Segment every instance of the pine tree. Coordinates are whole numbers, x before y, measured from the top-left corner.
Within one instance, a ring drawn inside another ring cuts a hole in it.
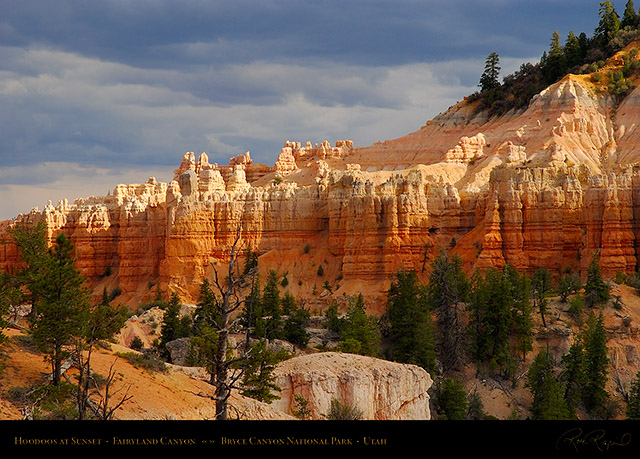
[[[37,255],[41,259],[35,263],[35,270],[30,274],[28,287],[34,300],[31,318],[31,333],[36,344],[47,356],[52,368],[52,381],[54,385],[59,385],[62,372],[62,363],[70,354],[68,346],[73,343],[74,338],[80,336],[89,311],[90,297],[86,284],[86,280],[74,266],[73,244],[61,233],[56,239],[54,246],[44,254]]]
[[[197,301],[193,324],[194,334],[190,339],[192,364],[196,366],[204,366],[212,375],[215,370],[212,357],[217,354],[218,336],[218,331],[221,319],[219,305],[218,301],[211,287],[211,283],[208,279],[204,279],[200,288],[200,293]]]
[[[609,287],[603,279],[600,273],[599,260],[599,255],[595,253],[588,267],[586,283],[584,287],[585,293],[585,302],[587,306],[591,308],[597,305],[604,303],[610,299]]]
[[[514,358],[510,346],[510,338],[514,323],[513,316],[514,296],[515,288],[511,282],[512,277],[507,269],[502,273],[493,268],[486,271],[484,278],[479,275],[475,277],[469,306],[470,316],[469,329],[472,339],[472,351],[477,362],[487,362],[493,371],[500,371],[504,377],[512,376],[515,366]]]
[[[609,360],[607,355],[606,334],[604,327],[602,314],[596,316],[592,311],[587,320],[583,338],[585,353],[585,380],[582,392],[582,396],[585,407],[592,414],[596,415],[604,409],[609,396],[605,389],[607,379]]]
[[[627,402],[626,411],[626,415],[627,419],[632,420],[640,420],[640,372],[637,372],[636,379],[632,382]]]
[[[427,286],[427,296],[430,309],[439,314],[438,327],[438,335],[440,359],[445,371],[452,370],[458,368],[464,360],[464,335],[460,319],[459,303],[467,301],[469,296],[470,285],[462,269],[462,260],[456,256],[449,258],[445,252],[441,251],[440,255],[435,259],[431,266],[431,272],[429,282]]]
[[[161,334],[159,343],[159,347],[162,353],[167,357],[169,356],[166,346],[169,342],[177,339],[187,337],[189,334],[188,320],[182,320],[180,316],[181,303],[178,295],[175,291],[171,297],[164,312],[163,321],[161,327]]]
[[[249,336],[258,339],[266,338],[266,324],[265,315],[263,310],[261,289],[260,280],[260,276],[256,273],[252,280],[251,290],[245,301],[243,316],[243,324],[249,331]]]
[[[415,271],[408,272],[400,270],[396,273],[395,278],[389,289],[387,299],[387,314],[390,325],[392,359],[402,363],[416,364],[430,372],[435,371],[435,352],[434,331],[424,286],[419,281]]]
[[[570,31],[567,37],[564,48],[564,56],[567,69],[572,69],[581,64],[583,59],[581,46],[579,40],[576,36],[573,31]]]
[[[558,31],[553,31],[550,48],[544,65],[542,69],[547,84],[551,84],[563,77],[566,74],[567,66],[564,50],[560,44],[560,36]]]
[[[295,298],[288,290],[283,297],[281,302],[282,310],[283,315],[289,315],[294,313],[298,308]]]
[[[558,291],[562,303],[566,303],[570,294],[577,292],[581,287],[580,279],[577,275],[567,273],[559,278],[558,283]]]
[[[533,420],[564,420],[570,418],[570,414],[563,396],[561,387],[553,373],[553,361],[548,350],[542,350],[535,358],[527,374],[527,381],[526,385],[531,391],[533,395],[533,400],[531,408],[532,416]]]
[[[339,343],[339,349],[344,352],[348,352],[367,356],[378,357],[380,353],[380,343],[381,339],[379,329],[374,316],[367,315],[363,298],[360,294],[349,299],[349,303],[346,315],[340,328],[341,335],[341,339]]]
[[[24,301],[33,305],[38,301],[41,294],[37,285],[41,278],[46,275],[48,253],[47,238],[47,228],[45,223],[41,222],[35,225],[31,225],[23,223],[8,229],[8,233],[16,244],[20,253],[21,258],[26,266],[15,275],[15,279],[19,285],[24,286],[26,291]],[[35,310],[32,310],[33,314],[35,314]]]
[[[302,346],[306,346],[309,341],[310,336],[306,329],[308,327],[310,320],[310,313],[306,309],[298,308],[288,316],[284,323],[283,335],[284,339],[294,344]]]
[[[514,269],[507,265],[506,269],[508,274],[511,279],[511,283],[514,288],[513,309],[513,332],[516,342],[516,350],[522,353],[522,361],[526,359],[527,352],[533,350],[533,318],[532,320],[533,310],[530,299],[531,287],[528,276],[524,273],[521,275]]]
[[[270,340],[282,338],[282,335],[284,323],[282,317],[281,300],[279,288],[279,276],[275,270],[270,270],[267,279],[265,286],[262,293],[262,309],[265,319],[266,338]]]
[[[438,395],[438,411],[442,419],[451,420],[462,420],[466,419],[468,406],[467,395],[460,380],[452,378],[446,378],[443,383]]]
[[[638,24],[638,15],[635,9],[633,0],[628,0],[625,6],[625,8],[620,26],[621,28],[630,29],[635,29]]]
[[[486,415],[484,411],[484,406],[481,398],[476,389],[468,395],[467,419],[472,420],[484,420]]]
[[[540,313],[543,325],[546,327],[545,315],[547,307],[547,295],[551,290],[552,286],[551,275],[549,271],[545,268],[539,268],[534,274],[532,281],[532,288],[534,303]]]
[[[481,87],[481,91],[484,92],[490,91],[500,86],[499,79],[499,75],[501,69],[499,65],[499,55],[495,52],[491,52],[486,59],[484,71],[480,78],[479,85],[477,85]]]
[[[576,411],[583,398],[582,391],[585,384],[585,366],[586,366],[584,346],[580,335],[571,346],[567,354],[563,355],[561,363],[563,368],[559,378],[564,385],[564,399],[566,400],[568,411],[574,419]]]
[[[618,14],[617,14],[613,5],[610,1],[605,1],[600,3],[599,13],[600,19],[599,23],[594,32],[593,40],[597,47],[602,48],[606,47],[610,40],[616,37],[620,29],[620,20]]]
[[[325,316],[327,320],[326,324],[328,330],[333,331],[331,332],[341,333],[342,328],[344,320],[343,318],[339,316],[337,304],[334,303],[329,306],[325,312]]]
[[[488,290],[485,286],[485,279],[480,273],[476,272],[471,279],[472,286],[468,308],[469,314],[468,334],[470,337],[470,341],[474,362],[482,362],[488,358],[491,348],[489,332],[490,326],[487,319],[490,299]]]
[[[260,340],[251,346],[251,352],[248,353],[249,357],[246,361],[241,362],[243,372],[242,385],[242,395],[267,403],[269,403],[281,397],[273,392],[278,392],[282,389],[276,384],[276,378],[273,374],[276,365],[287,357],[286,353],[283,351],[276,352],[268,349],[266,340]]]
[[[245,263],[243,271],[243,275],[246,276],[256,269],[258,265],[258,253],[253,251],[250,245],[246,250]]]

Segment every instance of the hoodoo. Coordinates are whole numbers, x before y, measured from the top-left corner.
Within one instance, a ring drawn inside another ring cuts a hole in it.
[[[637,271],[640,245],[640,157],[636,148],[639,88],[622,98],[611,95],[594,74],[568,75],[534,96],[526,107],[491,116],[469,97],[404,137],[359,148],[348,140],[312,144],[286,140],[274,166],[254,163],[249,152],[231,158],[227,166],[210,163],[208,154],[185,153],[169,184],[151,178],[144,184],[118,185],[110,195],[61,202],[17,217],[15,221],[46,220],[51,236],[64,231],[78,250],[77,266],[95,285],[114,284],[133,301],[148,293],[149,283],[160,283],[163,289],[195,297],[198,286],[216,264],[224,264],[237,227],[241,229],[243,245],[259,253],[262,269],[292,273],[296,294],[320,302],[310,291],[327,279],[337,287],[332,293],[353,293],[365,285],[372,299],[387,289],[389,276],[401,268],[423,271],[427,261],[443,248],[462,257],[467,271],[510,265],[530,273],[543,266],[553,273],[568,271],[584,274],[593,254],[598,253],[604,276]],[[629,44],[595,73],[613,72],[630,59],[636,59],[636,43]],[[19,261],[16,248],[9,243],[0,246],[0,268],[8,270]],[[318,264],[327,273],[324,278],[317,277]]]

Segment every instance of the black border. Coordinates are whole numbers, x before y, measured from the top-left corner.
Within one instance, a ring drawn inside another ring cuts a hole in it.
[[[86,454],[99,449],[109,453],[166,451],[192,453],[284,452],[299,453],[311,450],[333,454],[406,452],[413,455],[417,453],[438,456],[454,454],[472,454],[476,457],[532,457],[537,454],[541,457],[640,457],[640,423],[633,421],[433,421],[106,421],[0,421],[0,451],[20,454],[41,452],[45,450]]]

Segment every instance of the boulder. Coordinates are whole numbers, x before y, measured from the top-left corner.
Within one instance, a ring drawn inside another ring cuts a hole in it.
[[[274,372],[276,383],[281,389],[279,393],[281,398],[270,403],[273,408],[291,414],[297,409],[295,395],[300,396],[307,400],[312,419],[326,419],[333,399],[359,410],[364,420],[427,420],[431,418],[428,391],[432,384],[432,380],[428,372],[417,366],[397,363],[359,355],[331,352],[299,356],[285,361],[278,365]]]

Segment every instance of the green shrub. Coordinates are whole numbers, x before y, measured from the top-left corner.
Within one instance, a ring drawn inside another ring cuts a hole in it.
[[[132,352],[120,353],[115,354],[125,359],[135,367],[155,372],[167,372],[167,365],[154,352],[143,352],[141,353]]]
[[[362,419],[363,414],[361,410],[356,407],[341,402],[337,399],[331,399],[330,412],[325,416],[329,420],[358,420]]]

